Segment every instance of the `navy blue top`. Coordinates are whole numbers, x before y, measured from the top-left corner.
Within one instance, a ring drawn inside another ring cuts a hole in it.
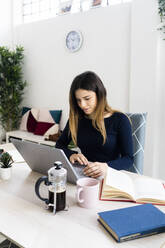
[[[92,120],[85,117],[79,120],[78,125],[77,141],[77,145],[80,149],[82,153],[89,161],[94,162],[106,162],[109,166],[118,170],[130,168],[133,164],[133,150],[132,133],[131,124],[127,116],[122,113],[116,112],[108,118],[104,118],[105,127],[107,136],[105,144],[103,144],[103,138],[100,132],[92,126]],[[56,143],[56,148],[59,148],[63,150],[68,158],[74,153],[77,153],[67,148],[67,147],[71,140],[71,136],[69,130],[69,123],[68,121],[62,133],[62,134]]]

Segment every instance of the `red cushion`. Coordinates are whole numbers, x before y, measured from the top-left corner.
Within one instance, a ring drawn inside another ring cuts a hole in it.
[[[47,130],[55,124],[53,123],[41,122],[37,122],[37,124],[35,128],[34,134],[39,135],[44,135]]]
[[[32,114],[30,110],[27,122],[27,131],[30,132],[34,132],[36,128],[37,122],[37,121]]]

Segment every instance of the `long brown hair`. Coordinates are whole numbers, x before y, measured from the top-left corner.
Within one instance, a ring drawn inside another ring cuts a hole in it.
[[[81,89],[92,91],[96,93],[97,99],[97,105],[95,110],[92,114],[92,123],[93,127],[97,129],[102,134],[103,138],[103,144],[105,143],[106,139],[106,131],[104,123],[104,117],[105,113],[109,113],[113,114],[115,111],[108,105],[106,97],[106,90],[101,80],[94,72],[88,71],[87,71],[75,77],[75,78],[72,83],[70,88],[69,99],[70,106],[69,121],[69,126],[71,134],[72,139],[75,145],[77,144],[77,137],[78,121],[83,115],[84,117],[84,113],[78,105],[77,102],[75,95],[76,90]]]

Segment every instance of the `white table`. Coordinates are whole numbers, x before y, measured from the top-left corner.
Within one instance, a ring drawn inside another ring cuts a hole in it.
[[[34,187],[36,181],[41,175],[30,170],[26,163],[17,163],[13,165],[12,178],[8,181],[0,181],[0,232],[16,243],[23,247],[30,248],[53,248],[57,247],[64,248],[83,248],[87,247],[96,248],[112,248],[116,247],[125,248],[162,248],[162,245],[165,241],[165,233],[160,234],[121,243],[117,243],[104,229],[97,221],[97,212],[131,206],[136,204],[125,202],[106,202],[100,201],[98,205],[95,209],[85,209],[78,206],[75,199],[76,187],[77,186],[68,184],[67,187],[67,202],[69,205],[69,211],[61,211],[54,215],[47,210],[45,210],[43,201],[39,200],[35,194]],[[10,150],[14,148],[11,144],[0,145],[0,148],[5,148],[5,150]],[[47,192],[46,186],[41,189],[43,193]],[[165,207],[163,206],[158,207],[165,212]]]

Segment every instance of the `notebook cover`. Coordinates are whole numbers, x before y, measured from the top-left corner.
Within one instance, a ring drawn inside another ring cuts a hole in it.
[[[100,218],[99,223],[101,219],[102,221],[103,219],[104,223],[101,222],[107,230],[108,231],[114,236],[113,231],[116,235],[115,239],[119,242],[137,238],[163,232],[165,232],[165,214],[156,207],[151,204],[142,204],[144,205],[139,205],[131,207],[114,210],[109,211],[99,212],[98,214]]]

